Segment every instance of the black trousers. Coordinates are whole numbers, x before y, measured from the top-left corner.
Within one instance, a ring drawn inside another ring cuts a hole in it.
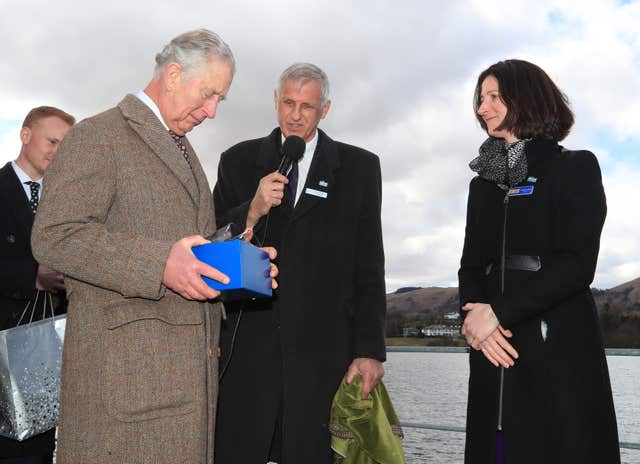
[[[0,458],[0,464],[52,464],[53,460],[53,454],[49,452],[49,454],[37,456],[29,456],[9,458]]]
[[[269,456],[269,462],[282,463],[282,442],[283,438],[282,425],[282,399],[280,403],[280,408],[279,414],[274,427],[274,431],[270,447]]]
[[[21,442],[0,436],[0,464],[21,464],[42,463],[51,464],[53,452],[55,447],[55,428],[48,431],[25,440]]]

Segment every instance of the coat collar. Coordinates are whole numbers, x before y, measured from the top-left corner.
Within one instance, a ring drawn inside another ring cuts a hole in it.
[[[168,132],[149,107],[133,95],[129,94],[117,105],[129,125],[178,178],[192,198],[194,204],[199,205],[200,201],[199,187],[198,182],[194,182],[194,176],[198,176],[185,160]],[[193,163],[196,157],[191,146],[185,138],[188,151]],[[198,168],[202,170],[199,162],[195,162]]]
[[[281,146],[281,132],[279,128],[275,128],[266,138],[264,138],[260,146],[260,150],[256,159],[256,166],[261,174],[265,175],[276,170],[279,164],[281,153],[280,154]]]
[[[536,138],[526,143],[525,147],[525,151],[529,167],[533,166],[538,163],[547,161],[557,156],[560,152],[562,147],[556,141]]]
[[[336,142],[318,128],[318,141],[304,186],[298,188],[304,189],[293,211],[292,221],[297,220],[316,206],[327,199],[306,193],[306,189],[310,188],[327,193],[327,198],[331,193],[334,184],[335,172],[341,166]],[[256,162],[257,169],[261,177],[276,170],[279,164],[281,156],[281,130],[277,127],[262,142]]]
[[[25,192],[10,162],[8,162],[0,171],[0,188],[5,196],[12,204],[9,210],[13,212],[16,217],[18,224],[23,227],[26,235],[30,235],[31,228],[34,220],[34,215],[29,206]]]

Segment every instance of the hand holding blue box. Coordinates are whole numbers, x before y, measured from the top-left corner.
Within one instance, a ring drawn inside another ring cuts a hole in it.
[[[241,240],[230,240],[232,241],[219,242],[196,246],[191,249],[197,258],[224,273],[230,278],[230,282],[226,285],[202,275],[203,280],[212,288],[223,292],[223,299],[233,299],[263,297],[272,295],[271,279],[270,277],[271,265],[268,254],[264,251],[252,245]]]

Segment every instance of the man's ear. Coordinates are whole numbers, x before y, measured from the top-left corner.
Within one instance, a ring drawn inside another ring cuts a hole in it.
[[[277,89],[274,89],[274,100],[275,108],[277,111],[278,107],[278,93]]]
[[[25,145],[29,143],[32,136],[32,131],[30,127],[25,126],[21,128],[20,134],[20,138],[23,145]]]
[[[322,107],[321,119],[324,119],[328,113],[331,105],[331,100],[328,100],[325,104],[323,108]]]
[[[177,63],[173,62],[168,64],[165,68],[163,72],[163,78],[165,85],[165,90],[171,93],[177,89],[181,83],[182,77],[182,66]]]

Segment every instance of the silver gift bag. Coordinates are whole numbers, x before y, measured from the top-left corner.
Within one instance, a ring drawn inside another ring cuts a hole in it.
[[[0,331],[0,435],[6,437],[22,441],[56,427],[58,420],[58,413],[62,351],[66,319],[66,315],[61,315]],[[34,303],[32,315],[35,310]]]

